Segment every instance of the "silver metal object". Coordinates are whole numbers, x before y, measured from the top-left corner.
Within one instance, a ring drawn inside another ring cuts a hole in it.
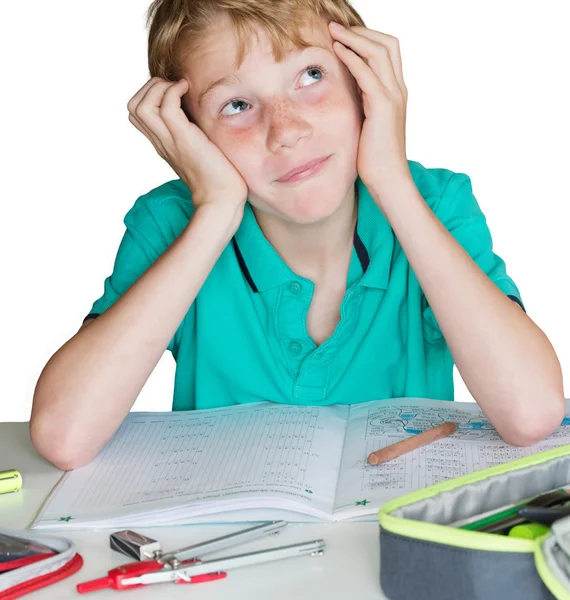
[[[174,568],[178,566],[180,562],[201,557],[209,553],[212,553],[233,546],[238,545],[263,536],[276,533],[288,524],[286,521],[272,521],[255,526],[251,528],[200,543],[175,550],[167,553],[161,554],[156,557],[158,561],[168,564]]]
[[[207,561],[203,561],[177,569],[165,569],[122,580],[122,584],[126,586],[138,584],[147,585],[157,583],[181,580],[188,581],[194,576],[226,571],[230,569],[260,564],[282,559],[312,555],[322,555],[325,547],[325,540],[320,539],[311,541],[265,550],[220,558]]]

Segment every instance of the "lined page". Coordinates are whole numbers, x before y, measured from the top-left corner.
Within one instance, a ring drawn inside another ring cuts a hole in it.
[[[210,410],[171,412],[130,413],[115,434],[90,464],[67,473],[34,523],[61,523],[62,518],[90,521],[99,517],[110,518],[160,508],[168,509],[190,502],[201,503],[218,499],[277,496],[317,506],[331,514],[344,437],[348,407],[314,407],[283,405],[264,402]]]

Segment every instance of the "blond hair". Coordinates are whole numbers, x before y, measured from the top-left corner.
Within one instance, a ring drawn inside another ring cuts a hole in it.
[[[151,77],[160,77],[172,82],[177,81],[183,77],[183,67],[186,57],[200,48],[205,31],[216,24],[221,16],[228,16],[236,34],[238,50],[236,69],[240,67],[258,26],[265,32],[271,43],[275,62],[280,63],[292,46],[300,50],[311,45],[301,37],[300,29],[313,19],[319,17],[327,21],[336,21],[348,27],[357,25],[365,26],[364,21],[348,0],[154,0],[147,11],[146,20],[148,31],[148,64]]]

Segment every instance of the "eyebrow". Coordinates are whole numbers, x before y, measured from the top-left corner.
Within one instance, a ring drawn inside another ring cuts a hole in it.
[[[226,85],[229,85],[241,82],[240,78],[234,73],[234,74],[224,76],[210,83],[199,95],[198,100],[198,104],[201,105],[206,96],[210,95],[214,90],[215,88]],[[301,55],[311,49],[315,48],[319,48],[324,50],[333,56],[335,54],[325,45],[316,43],[295,53]]]

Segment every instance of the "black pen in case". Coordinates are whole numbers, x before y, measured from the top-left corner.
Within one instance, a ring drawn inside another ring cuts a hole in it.
[[[480,528],[476,528],[475,531],[499,534],[507,534],[512,527],[529,522],[529,519],[519,515],[521,509],[529,507],[539,507],[537,508],[550,507],[562,504],[570,501],[570,495],[566,490],[562,489],[543,494],[532,499],[525,507],[521,507],[516,515],[512,515],[491,523],[486,524]]]
[[[526,520],[539,523],[550,526],[556,521],[565,517],[570,516],[570,506],[539,507],[531,506],[525,506],[518,510],[518,515]]]

